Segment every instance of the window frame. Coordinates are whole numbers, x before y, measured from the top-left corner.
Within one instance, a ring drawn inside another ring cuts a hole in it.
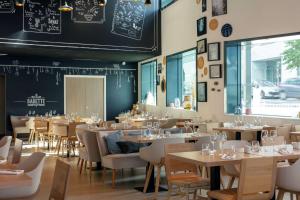
[[[155,74],[156,78],[155,76],[156,83],[155,81],[155,94],[156,92],[155,97],[155,105],[150,105],[153,106],[157,106],[158,104],[158,99],[157,84],[157,69],[158,63],[157,59],[154,59],[149,61],[143,62],[140,64],[141,71],[140,69],[140,79],[141,83],[140,92],[140,99],[142,102],[142,69],[143,65],[149,64],[155,62],[155,68],[156,66]],[[148,105],[147,103],[146,105]]]
[[[224,66],[224,111],[224,115],[234,115],[234,113],[230,112],[227,111],[228,107],[227,98],[227,78],[228,80],[227,73],[227,67],[228,69],[227,62],[227,52],[226,48],[232,44],[234,43],[241,44],[241,42],[246,42],[256,40],[261,40],[275,38],[292,36],[296,35],[300,35],[300,32],[292,32],[294,33],[274,34],[275,35],[261,36],[248,38],[235,40],[230,40],[224,41],[223,49],[224,53],[224,58],[223,62]],[[239,104],[237,105],[242,105],[242,101],[241,92],[242,94],[241,87],[241,66],[237,67],[239,75],[238,74],[239,84],[237,87],[238,89],[237,101]],[[252,114],[248,115],[242,112],[242,115],[253,116],[273,117],[277,118],[294,119],[299,119],[292,116],[271,115],[261,114]],[[242,53],[239,53],[239,60],[241,59],[240,54]]]
[[[177,0],[172,0],[172,2],[171,2],[166,5],[162,7],[162,1],[164,0],[160,0],[160,9],[161,11],[165,9],[174,4]]]
[[[198,104],[197,100],[198,92],[198,84],[197,86],[198,78],[198,71],[197,66],[198,62],[197,55],[197,48],[195,47],[188,49],[180,51],[181,52],[177,52],[166,56],[166,92],[164,93],[166,93],[165,97],[166,95],[165,101],[165,105],[167,108],[171,108],[171,107],[167,105],[167,103],[168,95],[167,90],[168,86],[167,88],[168,82],[167,78],[168,70],[167,61],[169,57],[174,56],[185,53],[186,52],[190,51],[195,50],[195,63],[196,77],[195,86],[196,92],[195,96],[196,94],[196,105],[195,110],[185,110],[188,111],[197,112],[198,110]]]

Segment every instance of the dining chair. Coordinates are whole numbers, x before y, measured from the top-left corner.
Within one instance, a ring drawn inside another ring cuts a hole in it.
[[[16,138],[14,143],[14,147],[13,154],[11,162],[13,164],[18,164],[20,162],[22,151],[23,141],[19,139]]]
[[[12,136],[4,136],[0,141],[0,158],[5,159],[7,160],[9,152],[10,145],[12,140]]]
[[[294,127],[295,131],[299,132],[300,130],[300,125],[295,125]]]
[[[278,167],[277,170],[277,176],[276,185],[278,189],[279,190],[277,199],[279,200],[283,200],[284,195],[286,192],[291,194],[291,197],[295,194],[298,200],[300,199],[300,181],[299,183],[300,177],[300,160],[297,160],[293,165],[285,167]]]
[[[206,123],[206,129],[207,133],[212,133],[215,131],[212,129],[220,127],[220,123],[218,122],[208,122],[210,123]]]
[[[241,170],[240,180],[238,186],[238,188],[210,191],[209,190],[207,194],[209,199],[226,200],[269,200],[273,198],[276,178],[276,160],[271,157],[263,157],[261,158],[248,158],[241,161]]]
[[[66,139],[68,136],[68,126],[69,125],[56,123],[52,125],[52,129],[53,135],[54,135],[58,138],[55,150],[55,152],[56,150],[58,157],[61,149],[62,153],[63,154],[64,154],[64,150]]]
[[[141,158],[149,163],[148,171],[147,172],[146,179],[143,192],[146,193],[146,191],[148,187],[152,171],[156,168],[157,168],[156,180],[155,187],[155,194],[157,195],[159,187],[160,180],[160,176],[161,168],[164,164],[164,160],[165,152],[164,148],[166,144],[172,144],[183,143],[185,142],[184,138],[161,138],[163,139],[154,140],[150,146],[144,147],[140,149],[139,154]]]
[[[286,142],[286,143],[290,143],[290,134],[292,125],[290,124],[284,124],[284,125],[277,127],[277,135],[280,136],[284,136],[284,138]]]
[[[100,162],[101,160],[101,158],[98,146],[96,134],[93,132],[86,130],[84,130],[84,131],[81,136],[82,136],[82,140],[84,145],[85,151],[85,155],[82,159],[89,163],[89,177],[91,183],[92,169],[92,163],[95,162]],[[82,168],[82,163],[81,166]]]
[[[82,161],[86,160],[86,153],[83,141],[83,137],[82,135],[84,134],[84,130],[88,129],[88,124],[81,124],[76,126],[76,130],[75,131],[78,142],[78,147],[77,147],[79,155],[77,163],[77,167],[81,162]],[[82,170],[82,165],[80,169],[80,175]]]
[[[71,166],[65,162],[62,161],[58,159],[56,161],[56,166],[55,168],[53,181],[52,186],[50,193],[49,200],[65,200],[68,183]]]
[[[209,179],[201,176],[198,171],[198,166],[194,164],[180,161],[172,159],[168,154],[171,153],[194,151],[196,150],[195,145],[191,143],[181,143],[177,144],[165,144],[165,166],[166,174],[168,185],[168,200],[171,197],[173,190],[174,185],[179,190],[178,194],[185,196],[189,199],[190,190],[194,195],[194,199],[196,199],[197,191],[203,188],[207,189],[209,184]]]
[[[35,134],[34,129],[35,129],[34,124],[34,119],[36,118],[32,117],[29,117],[29,119],[26,123],[26,127],[28,128],[30,132],[28,140],[28,143],[32,144],[33,143],[35,138]]]
[[[41,140],[43,143],[43,147],[45,147],[45,141],[47,140],[49,146],[48,128],[48,121],[40,118],[35,118],[34,121],[34,134],[36,138],[37,142],[37,146],[39,147],[39,144]]]
[[[229,176],[229,180],[228,184],[226,188],[229,189],[233,186],[235,179],[239,178],[240,174],[240,166],[238,165],[226,165],[221,168],[221,170],[222,174],[228,176]],[[249,145],[249,144],[247,141],[243,140],[228,140],[227,142],[226,140],[222,146],[223,149],[230,149],[233,147],[238,151],[242,150],[243,151],[245,147]]]
[[[160,127],[161,129],[174,128],[176,125],[176,121],[177,123],[178,119],[172,118],[171,119],[167,119],[165,122],[161,123],[160,122]]]
[[[34,152],[26,159],[20,162],[15,168],[16,169],[20,170],[24,170],[24,173],[28,175],[32,180],[32,184],[24,186],[15,187],[12,187],[0,189],[0,199],[4,199],[21,198],[28,197],[34,195],[37,191],[39,187],[45,158],[45,153],[39,152]]]

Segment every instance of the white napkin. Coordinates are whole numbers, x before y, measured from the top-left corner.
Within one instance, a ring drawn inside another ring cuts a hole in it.
[[[4,169],[0,169],[0,175],[19,175],[24,173],[24,170],[16,170]]]
[[[231,160],[236,158],[236,155],[231,155],[223,154],[221,157],[221,159],[226,160]]]
[[[7,160],[0,160],[0,164],[3,164],[7,162]]]

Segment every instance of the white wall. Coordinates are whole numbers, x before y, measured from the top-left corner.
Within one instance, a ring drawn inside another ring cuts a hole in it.
[[[208,43],[213,42],[221,42],[221,61],[207,63],[209,62],[205,61],[205,66],[212,64],[222,64],[224,67],[224,54],[223,50],[225,40],[234,40],[258,37],[263,36],[275,35],[300,32],[300,0],[294,0],[228,0],[228,15],[214,17],[220,22],[217,30],[212,31],[208,28],[208,34],[197,38],[196,27],[196,20],[203,16],[207,16],[207,23],[212,19],[211,4],[211,0],[207,1],[208,5],[207,11],[203,14],[201,11],[201,3],[196,5],[196,0],[179,0],[164,10],[162,12],[162,56],[157,57],[158,63],[162,62],[164,56],[172,54],[195,47],[197,40],[207,38]],[[157,107],[148,107],[149,110],[167,110],[181,117],[187,117],[200,116],[204,119],[211,119],[221,121],[229,120],[232,116],[224,115],[224,79],[218,79],[222,92],[211,92],[212,84],[217,79],[209,79],[208,76],[201,78],[201,71],[198,69],[198,81],[208,81],[208,103],[198,103],[198,112],[172,110],[171,108],[165,108],[166,96],[161,91],[158,86],[158,103]],[[221,36],[221,26],[226,23],[230,23],[233,27],[233,33],[228,39]],[[299,120],[295,120],[279,118],[265,118],[266,123],[276,124],[281,123],[300,123]],[[163,72],[161,76],[165,76],[165,67],[163,64]]]

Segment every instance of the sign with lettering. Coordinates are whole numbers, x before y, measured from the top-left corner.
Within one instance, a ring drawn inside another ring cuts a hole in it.
[[[31,96],[27,98],[27,106],[30,107],[44,107],[46,104],[45,97],[40,96],[37,94],[33,95],[35,96]]]

